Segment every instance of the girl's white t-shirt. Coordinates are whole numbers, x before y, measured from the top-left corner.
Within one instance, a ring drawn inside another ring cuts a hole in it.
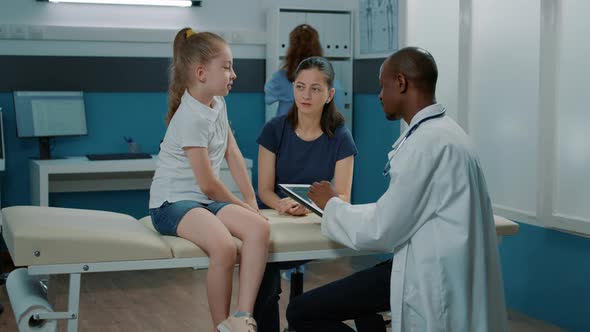
[[[226,152],[229,126],[224,98],[219,96],[214,97],[212,107],[208,107],[192,97],[186,90],[181,99],[181,104],[169,124],[164,139],[161,144],[156,169],[150,189],[150,195],[149,208],[158,208],[166,201],[171,203],[182,200],[190,200],[208,204],[212,202],[202,191],[198,184],[185,151],[183,147],[204,147],[208,149],[208,154],[214,174],[218,179],[221,165]]]

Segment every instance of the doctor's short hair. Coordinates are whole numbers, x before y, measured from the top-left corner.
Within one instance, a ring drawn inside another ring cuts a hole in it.
[[[438,76],[438,71],[436,63],[432,55],[427,51],[418,47],[406,47],[399,50],[390,56],[387,61],[387,68],[390,73],[399,73],[404,75],[407,80],[411,81],[416,88],[422,91],[434,94],[436,89],[436,85]]]
[[[325,78],[325,82],[329,89],[333,89],[334,85],[335,73],[332,65],[329,60],[318,56],[314,56],[305,59],[298,65],[295,71],[294,80],[295,80],[302,70],[316,69],[322,73]],[[330,138],[334,136],[336,128],[343,125],[345,121],[344,116],[337,110],[333,97],[330,101],[324,105],[320,121],[320,126],[323,132],[327,134]],[[296,103],[294,102],[287,116],[293,130],[296,130],[298,122],[298,113]]]

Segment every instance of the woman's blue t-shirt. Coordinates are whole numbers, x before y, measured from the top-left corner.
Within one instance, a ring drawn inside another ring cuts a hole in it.
[[[324,133],[314,141],[305,141],[299,138],[293,130],[287,116],[283,115],[275,117],[265,124],[256,142],[276,155],[275,174],[275,191],[279,197],[287,197],[277,188],[278,183],[301,184],[310,184],[321,180],[331,181],[334,176],[336,162],[350,156],[358,153],[350,131],[343,125],[335,129],[333,138]]]

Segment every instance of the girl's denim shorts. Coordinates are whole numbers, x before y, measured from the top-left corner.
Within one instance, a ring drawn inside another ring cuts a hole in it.
[[[178,236],[177,232],[177,228],[180,222],[187,212],[195,208],[203,208],[215,215],[224,207],[230,204],[225,202],[213,202],[208,204],[187,200],[183,200],[172,203],[166,201],[158,208],[149,209],[150,216],[154,227],[160,234],[165,235]]]

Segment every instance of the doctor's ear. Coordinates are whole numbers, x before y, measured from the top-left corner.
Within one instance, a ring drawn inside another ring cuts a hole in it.
[[[397,86],[398,86],[400,93],[404,93],[407,91],[408,87],[408,81],[405,75],[400,73],[401,74],[396,74],[395,81]]]

